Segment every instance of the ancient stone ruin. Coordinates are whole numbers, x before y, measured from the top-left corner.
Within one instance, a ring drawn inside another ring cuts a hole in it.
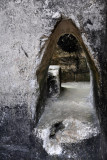
[[[52,65],[60,65],[61,67],[61,81],[64,82],[68,82],[74,81],[78,82],[79,81],[89,81],[90,79],[90,75],[86,60],[85,55],[85,54],[82,49],[79,45],[78,42],[74,36],[69,34],[66,34],[60,37],[55,49],[54,52],[51,62]],[[67,43],[68,41],[68,45]]]
[[[43,0],[0,0],[0,31],[1,35],[0,42],[0,160],[107,160],[107,44],[106,46],[107,38],[107,4],[106,0]]]

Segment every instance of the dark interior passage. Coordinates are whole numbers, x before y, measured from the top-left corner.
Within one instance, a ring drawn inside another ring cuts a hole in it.
[[[99,76],[95,65],[89,52],[84,44],[79,31],[73,23],[69,20],[63,20],[56,28],[52,34],[49,40],[46,51],[44,54],[40,67],[37,73],[40,89],[44,87],[46,91],[46,85],[43,87],[44,78],[47,82],[47,86],[48,97],[45,105],[45,109],[37,125],[36,133],[38,138],[42,139],[43,143],[43,147],[47,153],[51,155],[58,156],[64,152],[63,147],[73,144],[76,148],[74,148],[78,150],[78,147],[82,142],[83,146],[79,150],[83,154],[84,158],[90,160],[91,157],[93,157],[93,153],[100,153],[99,137],[100,137],[99,121],[96,115],[95,106],[92,100],[95,99],[93,90],[97,92],[98,80]],[[76,160],[83,157],[78,157],[78,153],[76,157],[72,157],[72,148],[69,149],[70,157],[65,158],[71,159],[69,158]],[[87,146],[87,144],[90,148],[87,154],[85,154]],[[57,67],[61,68],[61,72],[59,72]],[[95,160],[95,156],[91,159],[91,160]],[[99,144],[96,149],[96,143]],[[83,147],[85,151],[84,154],[83,152]],[[93,139],[93,142],[89,141]],[[86,140],[86,146],[84,143]],[[97,160],[98,160],[98,156],[96,156]],[[59,76],[61,78],[61,82],[60,80]],[[89,84],[91,80],[91,85]],[[97,139],[98,141],[94,140]],[[93,150],[90,149],[93,148]]]
[[[75,82],[82,81],[90,81],[89,68],[88,68],[86,59],[85,54],[83,50],[79,44],[77,40],[73,35],[69,34],[63,34],[59,39],[56,45],[53,56],[51,61],[51,65],[60,65],[61,69],[61,82],[68,82],[77,81]]]

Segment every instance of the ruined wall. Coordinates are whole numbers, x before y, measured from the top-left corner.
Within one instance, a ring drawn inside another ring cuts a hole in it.
[[[70,52],[64,52],[61,48],[60,49],[57,45],[56,48],[53,54],[53,56],[51,62],[52,65],[60,65],[61,67],[61,82],[68,82],[77,81],[75,82],[82,81],[90,81],[90,76],[89,69],[87,65],[86,56],[85,58],[85,53],[81,51],[82,52],[74,52],[68,53]]]
[[[89,1],[81,0],[76,1],[74,0],[52,0],[54,1],[48,0],[43,1],[41,0],[0,0],[0,56],[0,117],[1,125],[0,123],[1,139],[1,146],[8,150],[8,145],[12,145],[17,148],[18,152],[17,154],[22,155],[22,157],[27,155],[30,147],[34,147],[36,145],[40,148],[39,142],[34,144],[34,140],[32,135],[32,131],[35,126],[34,125],[36,114],[36,105],[37,105],[40,93],[39,83],[37,81],[36,71],[40,67],[41,61],[45,51],[46,45],[43,44],[49,44],[49,39],[48,39],[53,31],[56,24],[61,18],[65,18],[72,19],[81,32],[81,35],[99,72],[100,77],[103,77],[99,80],[99,93],[97,102],[99,107],[98,112],[104,134],[107,134],[107,128],[106,130],[107,120],[106,116],[107,114],[107,82],[106,75],[107,77],[106,64],[107,60],[106,55],[107,48],[105,47],[106,31],[106,15],[105,11],[106,5],[104,0],[87,0]],[[44,152],[40,155],[36,149],[36,159],[42,159],[42,155],[47,156]],[[21,145],[27,146],[27,150],[26,147],[19,152],[18,146],[23,146]],[[8,159],[7,151],[4,157]],[[2,154],[0,159],[3,159],[4,154]],[[12,159],[12,153],[9,158]],[[21,151],[25,154],[20,154]],[[41,150],[42,153],[42,147]]]

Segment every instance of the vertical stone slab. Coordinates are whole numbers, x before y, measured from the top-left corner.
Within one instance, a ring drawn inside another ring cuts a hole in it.
[[[47,92],[48,96],[48,97],[55,98],[56,98],[60,95],[61,85],[61,79],[60,81],[61,77],[60,79],[61,75],[60,77],[61,71],[61,70],[60,66],[56,65],[50,65],[48,70],[47,85],[47,90],[48,94]]]

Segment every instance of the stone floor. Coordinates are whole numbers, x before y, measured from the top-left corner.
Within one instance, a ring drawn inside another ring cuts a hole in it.
[[[81,143],[85,140],[98,136],[99,132],[100,132],[99,127],[98,121],[96,116],[95,111],[90,101],[90,83],[88,82],[83,82],[75,83],[77,82],[70,83],[72,82],[62,83],[62,91],[59,97],[60,98],[54,99],[48,99],[46,105],[45,110],[40,120],[36,129],[35,128],[35,133],[37,137],[43,140],[43,147],[48,154],[51,155],[61,155],[64,151],[63,147],[61,146],[68,144],[77,144]],[[69,157],[67,158],[70,158],[70,154]]]

